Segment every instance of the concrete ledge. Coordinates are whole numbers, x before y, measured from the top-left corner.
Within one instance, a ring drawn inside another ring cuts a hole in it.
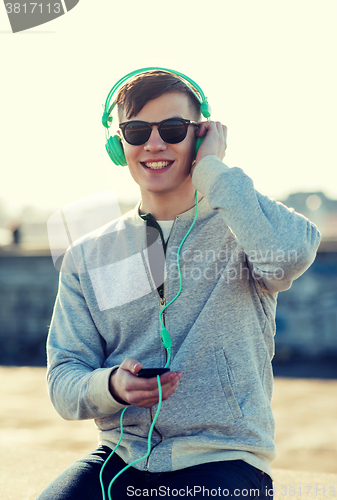
[[[331,499],[337,497],[337,474],[291,470],[283,469],[273,469],[274,479],[274,495],[275,500],[290,500],[319,499]]]
[[[35,500],[37,497],[52,480],[74,461],[80,457],[78,453],[54,451],[21,449],[17,448],[3,447],[0,452],[1,473],[0,474],[0,498],[4,500]]]
[[[50,482],[69,465],[82,455],[74,452],[67,452],[39,450],[17,449],[9,447],[5,447],[0,450],[1,471],[0,476],[0,497],[4,500],[36,500],[37,497]],[[337,497],[337,474],[318,473],[281,469],[274,469],[274,500],[289,500],[320,499],[328,500]]]

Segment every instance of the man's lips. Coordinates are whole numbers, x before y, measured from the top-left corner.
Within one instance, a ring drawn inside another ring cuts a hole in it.
[[[141,162],[142,166],[148,170],[155,171],[164,171],[168,169],[173,163],[173,160],[149,160],[151,161]]]

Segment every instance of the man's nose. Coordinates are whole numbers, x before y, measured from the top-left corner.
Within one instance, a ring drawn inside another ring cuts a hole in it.
[[[146,150],[165,150],[167,146],[165,142],[161,137],[159,133],[158,128],[157,126],[153,126],[152,129],[151,134],[147,142],[145,143],[144,148]]]

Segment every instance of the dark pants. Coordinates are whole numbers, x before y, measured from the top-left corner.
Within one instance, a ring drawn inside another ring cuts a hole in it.
[[[131,467],[119,476],[113,484],[111,490],[112,500],[160,498],[218,498],[233,497],[238,500],[259,498],[264,499],[273,499],[272,480],[266,473],[262,473],[257,469],[241,460],[206,463],[172,472],[154,473],[140,471]],[[101,468],[111,451],[109,447],[101,446],[96,450],[75,462],[50,484],[37,500],[102,500],[103,497],[99,477]],[[103,479],[105,490],[105,499],[108,500],[108,489],[111,479],[126,465],[115,453],[108,462],[103,471]]]

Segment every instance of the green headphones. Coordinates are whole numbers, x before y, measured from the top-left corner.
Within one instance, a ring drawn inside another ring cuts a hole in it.
[[[105,146],[107,152],[112,161],[117,165],[126,166],[127,164],[120,137],[117,135],[110,137],[108,130],[110,128],[112,121],[111,113],[116,105],[116,100],[110,105],[113,96],[126,82],[128,80],[135,76],[149,71],[156,70],[165,71],[173,74],[177,76],[186,83],[190,84],[189,87],[200,103],[200,110],[203,116],[207,119],[211,116],[211,109],[205,96],[201,88],[191,79],[182,73],[164,68],[152,67],[148,67],[131,72],[126,75],[117,81],[108,94],[104,107],[104,111],[102,119],[102,123],[106,130],[107,140]],[[202,142],[203,138],[197,138],[195,156]],[[201,99],[192,87],[193,86],[200,93]]]

